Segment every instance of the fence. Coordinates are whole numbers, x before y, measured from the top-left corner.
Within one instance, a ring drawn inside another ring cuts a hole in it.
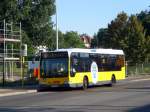
[[[127,66],[127,75],[130,75],[128,76],[133,75],[150,75],[150,63],[140,63],[132,64],[128,63]]]
[[[0,81],[1,85],[3,81],[3,76],[5,79],[5,83],[11,82],[15,82],[19,81],[17,82],[24,80],[33,78],[34,76],[33,71],[34,73],[34,68],[38,68],[39,64],[39,61],[25,61],[22,65],[22,69],[21,66],[21,62],[19,61],[6,61],[5,64],[5,68],[4,66],[4,62],[2,61],[0,61]],[[5,74],[4,72],[5,70]]]

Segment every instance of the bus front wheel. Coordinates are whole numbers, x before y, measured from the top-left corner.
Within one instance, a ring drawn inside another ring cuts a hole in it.
[[[86,90],[88,87],[89,83],[88,82],[88,78],[85,76],[83,79],[83,90]]]

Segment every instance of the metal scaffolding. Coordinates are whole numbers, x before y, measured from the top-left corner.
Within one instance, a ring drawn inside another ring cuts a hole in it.
[[[21,28],[21,23],[17,24],[13,23],[14,22],[8,23],[4,20],[3,22],[0,22],[0,61],[3,62],[3,86],[6,79],[10,79],[10,77],[13,81],[13,67],[14,69],[13,64],[15,60],[15,62],[17,61],[21,63],[21,74],[22,72],[22,63],[21,59],[22,60],[20,52],[21,50],[22,43]]]

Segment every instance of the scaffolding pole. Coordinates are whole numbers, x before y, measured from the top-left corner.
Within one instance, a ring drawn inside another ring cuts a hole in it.
[[[20,59],[21,63],[21,73],[22,85],[22,89],[24,85],[24,80],[23,67],[23,58],[21,50],[22,48],[21,49],[22,45],[22,41],[21,30],[21,21],[20,24],[20,38],[21,42],[20,47],[20,54],[21,58],[20,56],[21,60]]]
[[[4,87],[8,78],[9,79],[11,78],[13,82],[14,74],[14,60],[19,60],[20,57],[20,59],[21,65],[22,63],[22,61],[20,53],[16,53],[17,51],[18,50],[14,49],[15,46],[14,45],[19,43],[20,44],[20,48],[16,48],[21,50],[22,43],[21,28],[21,21],[19,25],[20,29],[21,30],[15,31],[12,30],[14,29],[13,24],[15,23],[11,22],[10,24],[5,22],[7,21],[5,20],[3,20],[3,25],[0,30],[0,41],[2,41],[2,44],[3,48],[1,53],[0,51],[1,54],[2,52],[2,57],[1,58],[3,62],[3,67],[2,82],[2,86]],[[22,70],[22,64],[21,66],[21,73],[20,73],[23,80]]]
[[[3,53],[4,51],[3,58],[3,88],[5,85],[5,25],[6,21],[4,19],[4,48]]]

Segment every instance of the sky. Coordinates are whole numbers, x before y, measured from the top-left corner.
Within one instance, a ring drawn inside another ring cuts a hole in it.
[[[58,24],[59,30],[65,33],[65,32],[70,31],[76,31],[80,34],[86,33],[87,34],[91,36],[92,36],[99,31],[97,30],[101,28],[106,28],[109,22],[110,24],[111,20],[115,19],[118,13],[121,13],[122,11],[126,12],[129,16],[132,14],[136,14],[142,12],[140,11],[149,10],[150,8],[149,9],[150,4],[150,0],[57,0],[57,8],[58,20]],[[55,15],[53,18],[53,22],[55,23]]]

